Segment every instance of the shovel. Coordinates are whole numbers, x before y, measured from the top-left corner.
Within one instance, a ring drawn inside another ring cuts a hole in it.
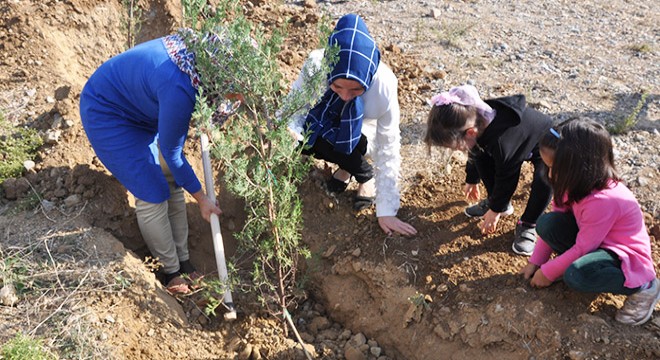
[[[219,215],[211,213],[210,217],[210,221],[213,240],[214,251],[220,280],[222,284],[226,284],[226,290],[224,294],[223,302],[228,311],[224,315],[224,320],[235,320],[237,316],[229,286],[228,272],[227,271],[223,241],[220,228]],[[209,142],[207,134],[202,133],[200,139],[201,139],[202,159],[204,172],[205,186],[207,195],[213,203],[216,203],[215,191],[209,151]]]

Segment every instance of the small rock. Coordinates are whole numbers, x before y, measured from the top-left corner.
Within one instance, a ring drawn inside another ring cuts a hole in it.
[[[370,353],[375,356],[378,357],[380,356],[382,352],[382,348],[378,347],[371,347],[370,349]]]
[[[326,317],[320,316],[316,316],[318,317],[313,318],[310,323],[309,325],[309,329],[312,334],[316,334],[320,331],[324,330],[330,327],[330,322]]]
[[[302,340],[307,343],[312,343],[315,341],[315,337],[312,335],[306,332],[300,332],[300,334],[299,334]]]
[[[342,331],[338,338],[338,341],[344,341],[349,339],[351,335],[351,331],[348,329],[346,329]]]
[[[44,142],[47,144],[51,144],[49,145],[56,144],[59,140],[60,135],[61,137],[61,130],[56,130],[50,129],[45,132],[44,137]]]
[[[327,258],[331,257],[334,252],[335,251],[337,247],[336,245],[333,245],[329,247],[322,255],[323,258]]]
[[[30,160],[27,160],[23,162],[23,164],[24,168],[29,172],[33,170],[35,166],[36,165],[34,161]]]
[[[75,194],[68,196],[64,201],[65,206],[70,207],[72,207],[80,203],[81,201],[80,195],[76,194]]]
[[[15,287],[11,284],[5,284],[0,290],[0,305],[10,306],[14,306],[18,301],[18,296],[17,298]]]
[[[366,344],[367,340],[364,334],[361,333],[357,333],[359,334],[354,335],[349,342],[349,344],[355,347],[358,347],[364,344]]]
[[[59,129],[61,126],[63,122],[63,118],[60,113],[55,113],[53,116],[53,121],[51,124],[51,129]]]
[[[577,350],[570,350],[568,354],[569,359],[574,360],[583,360],[587,358],[587,354],[585,352]]]
[[[361,352],[357,349],[351,346],[349,346],[345,349],[344,356],[347,360],[367,360],[367,359],[366,355]]]

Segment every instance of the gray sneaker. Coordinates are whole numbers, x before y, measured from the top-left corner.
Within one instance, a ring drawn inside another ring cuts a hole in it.
[[[474,205],[467,207],[464,212],[468,217],[483,217],[489,209],[489,204],[488,199],[485,199]],[[505,211],[500,214],[505,216],[513,214],[514,210],[512,205],[509,203]]]
[[[514,234],[515,234],[514,240],[512,246],[513,251],[517,254],[522,255],[530,256],[532,255],[537,237],[536,231],[534,227],[529,227],[523,224],[518,224],[516,227]]]
[[[627,297],[622,308],[617,311],[615,318],[618,322],[628,325],[640,325],[648,321],[651,317],[656,305],[660,299],[660,288],[658,279],[654,279],[650,288],[642,290],[628,296]]]

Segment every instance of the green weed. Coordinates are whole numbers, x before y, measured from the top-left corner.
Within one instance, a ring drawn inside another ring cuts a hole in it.
[[[3,345],[0,349],[0,357],[5,360],[45,360],[56,359],[43,345],[41,340],[35,339],[21,333],[18,333],[15,337]]]
[[[651,45],[644,43],[640,44],[636,44],[630,45],[629,49],[637,53],[647,54],[653,52],[653,48]]]
[[[27,160],[33,160],[39,147],[43,144],[43,140],[38,134],[36,130],[30,128],[14,127],[6,120],[2,112],[0,114],[0,183],[4,182],[6,179],[20,176],[24,168],[23,162]]]
[[[417,293],[413,296],[409,297],[408,299],[411,303],[417,307],[422,307],[426,310],[430,310],[430,304],[432,301],[431,297],[428,295],[416,292]]]
[[[626,132],[630,130],[637,123],[639,114],[646,103],[649,92],[643,91],[639,100],[629,115],[618,120],[609,125],[608,129],[611,134],[621,134]]]
[[[439,39],[440,43],[446,46],[452,47],[460,49],[462,45],[462,39],[475,24],[462,23],[454,24],[456,23],[450,24],[446,23],[441,25],[440,30],[433,29],[434,36]]]

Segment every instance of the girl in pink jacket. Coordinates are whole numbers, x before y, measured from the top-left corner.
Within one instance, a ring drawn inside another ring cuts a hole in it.
[[[538,242],[527,265],[520,271],[533,287],[540,288],[546,287],[562,277],[567,286],[578,291],[599,293],[604,292],[627,295],[624,306],[616,312],[616,321],[630,325],[640,325],[649,320],[660,297],[660,288],[652,260],[650,240],[639,204],[633,194],[621,181],[616,173],[611,139],[606,129],[598,123],[588,120],[573,119],[553,128],[540,141],[540,154],[548,169],[548,177],[554,192],[553,211],[540,217],[537,224]]]

